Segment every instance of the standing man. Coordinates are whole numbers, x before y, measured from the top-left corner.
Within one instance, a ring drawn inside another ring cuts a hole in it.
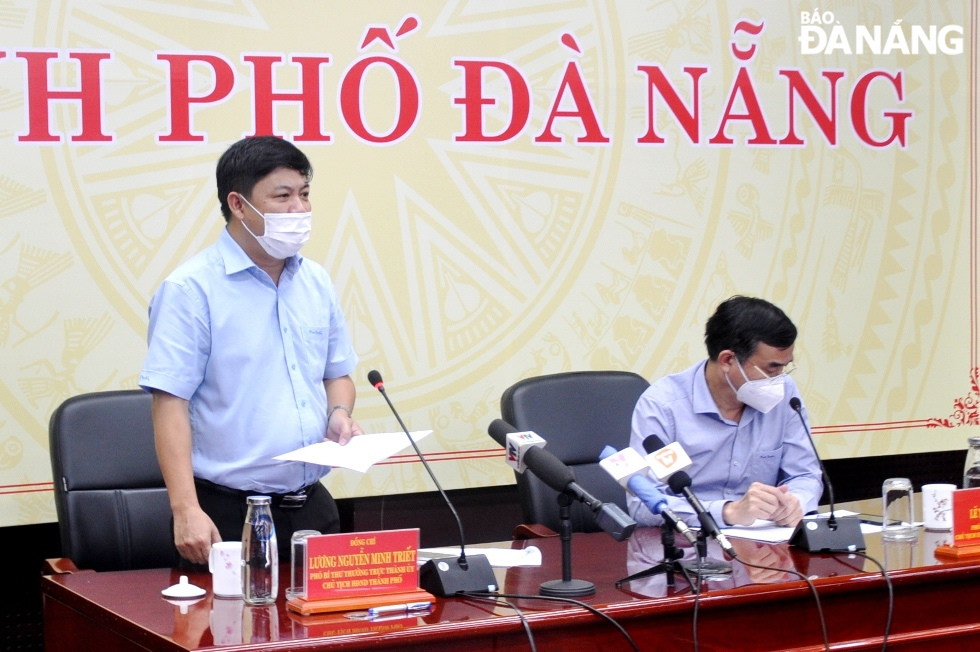
[[[757,519],[767,519],[784,526],[794,526],[805,513],[815,512],[823,489],[820,466],[798,414],[788,404],[799,393],[791,377],[797,329],[781,309],[763,299],[735,296],[722,303],[706,324],[705,338],[708,358],[682,372],[662,378],[651,385],[639,399],[632,417],[631,446],[644,454],[643,441],[655,434],[666,444],[678,441],[692,460],[692,488],[719,525],[749,525]],[[664,486],[670,508],[691,525],[698,525],[697,517],[685,499],[674,495]],[[652,514],[636,497],[628,496],[629,514],[640,523],[660,524],[660,517]]]
[[[156,451],[172,507],[175,547],[185,561],[205,565],[212,542],[241,540],[248,494],[270,495],[281,558],[288,558],[291,532],[302,528],[328,533],[339,531],[339,514],[334,500],[320,481],[330,467],[273,460],[277,455],[327,439],[343,443],[364,432],[352,418],[356,390],[350,375],[357,362],[334,286],[324,268],[297,254],[311,234],[310,182],[313,170],[307,157],[291,143],[276,137],[255,137],[236,142],[220,158],[216,170],[218,198],[227,225],[215,243],[176,269],[153,295],[149,310],[148,354],[138,383],[151,394]]]

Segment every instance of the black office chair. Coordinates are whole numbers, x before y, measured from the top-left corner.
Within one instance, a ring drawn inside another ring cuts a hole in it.
[[[595,496],[605,502],[615,503],[625,510],[625,492],[598,464],[599,453],[607,444],[621,450],[629,445],[632,412],[638,399],[650,384],[636,373],[616,371],[586,371],[555,374],[529,378],[518,382],[504,391],[501,400],[502,419],[519,429],[534,431],[547,441],[546,449],[572,468],[578,483]],[[559,531],[559,511],[557,493],[530,472],[515,475],[526,525],[543,525],[553,531]],[[572,505],[571,518],[573,531],[592,532],[600,530],[591,511],[579,502]],[[518,528],[515,537],[535,536],[525,528]]]
[[[70,564],[49,560],[48,568],[56,572],[75,568],[99,571],[173,567],[177,559],[171,528],[172,513],[155,452],[151,414],[151,395],[140,389],[89,393],[70,398],[57,408],[50,419],[49,434],[56,510],[59,524],[63,556],[70,560]]]

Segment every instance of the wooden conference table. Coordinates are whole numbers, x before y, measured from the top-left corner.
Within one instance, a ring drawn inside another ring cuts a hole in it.
[[[112,572],[83,572],[42,577],[45,638],[47,650],[196,650],[209,648],[263,650],[527,650],[531,648],[517,613],[509,607],[463,598],[438,599],[429,614],[364,621],[333,613],[303,617],[287,611],[283,597],[271,607],[245,607],[240,599],[212,598],[209,573],[189,574],[189,582],[209,590],[205,597],[191,604],[172,604],[161,596],[161,590],[179,581],[180,571],[171,569]],[[942,562],[931,551],[949,535],[921,531],[913,543],[883,543],[879,534],[866,535],[867,553],[886,564],[894,587],[894,611],[888,645],[890,649],[980,650],[980,560]],[[626,629],[641,649],[692,649],[695,596],[680,576],[670,588],[663,573],[616,588],[615,581],[661,561],[662,551],[659,528],[638,528],[629,541],[620,543],[603,533],[572,535],[572,576],[596,583],[596,594],[581,600],[603,611]],[[816,602],[807,584],[788,572],[751,569],[735,561],[730,572],[707,581],[697,604],[697,637],[700,650],[746,650],[823,649]],[[782,545],[733,539],[740,558],[775,568],[792,568],[812,578],[818,591],[831,645],[854,650],[881,649],[888,608],[887,586],[877,566],[858,556],[807,553]],[[513,599],[513,603],[526,615],[538,650],[629,650],[628,641],[611,623],[575,605],[533,599]],[[538,596],[541,582],[561,578],[560,540],[548,538],[497,544],[508,547],[539,546],[543,565],[497,570],[502,593]],[[708,557],[723,558],[713,542]]]

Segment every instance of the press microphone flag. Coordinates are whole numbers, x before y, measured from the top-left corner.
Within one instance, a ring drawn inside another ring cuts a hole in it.
[[[460,555],[457,560],[443,559],[433,559],[426,562],[419,569],[419,587],[441,597],[450,597],[462,592],[476,591],[483,592],[497,592],[497,581],[489,560],[485,555],[472,555],[467,557],[465,550],[465,538],[461,519],[452,503],[443,490],[440,484],[394,406],[387,395],[381,375],[377,370],[371,370],[368,375],[368,380],[384,397],[390,409],[411,443],[422,464],[449,508],[457,524],[460,544]]]
[[[506,462],[519,473],[524,473],[527,467],[525,456],[529,449],[536,447],[542,447],[546,444],[545,440],[532,431],[507,433],[506,438]]]
[[[628,483],[631,477],[638,474],[646,474],[650,468],[642,456],[635,450],[629,447],[617,452],[612,448],[607,446],[600,454],[600,466],[624,488],[628,488]],[[606,455],[607,451],[611,453]]]
[[[677,441],[665,446],[662,441],[654,435],[650,435],[644,442],[644,446],[648,453],[646,461],[657,479],[664,482],[673,474],[680,471],[686,471],[693,465],[692,461],[681,445]],[[660,444],[660,448],[654,448],[654,441]],[[647,442],[651,442],[651,449],[646,446]]]

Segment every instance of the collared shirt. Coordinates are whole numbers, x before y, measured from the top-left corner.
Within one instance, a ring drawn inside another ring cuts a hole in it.
[[[799,394],[791,377],[785,377],[785,397],[777,406],[764,414],[746,405],[738,423],[723,418],[709,390],[705,373],[707,359],[684,371],[662,378],[651,385],[639,399],[633,413],[630,445],[644,455],[643,441],[650,435],[657,435],[666,444],[678,441],[693,462],[688,472],[692,479],[691,489],[723,528],[722,508],[726,502],[740,499],[754,481],[773,486],[785,484],[800,501],[804,513],[815,511],[823,489],[820,466],[799,416],[789,405],[790,398]],[[673,494],[665,484],[659,487],[667,495],[668,507],[690,525],[698,525],[698,519],[685,498]],[[634,496],[628,494],[627,502],[629,513],[637,522],[654,525],[662,523],[661,517],[653,514]]]
[[[148,352],[138,384],[146,390],[157,389],[188,400],[192,437],[192,463],[195,476],[230,488],[267,493],[289,492],[318,481],[330,467],[272,459],[277,455],[324,440],[327,423],[327,401],[323,379],[339,378],[354,371],[357,361],[333,284],[324,268],[297,255],[287,259],[278,285],[252,261],[225,229],[217,242],[183,264],[167,278],[152,298],[149,310]]]

